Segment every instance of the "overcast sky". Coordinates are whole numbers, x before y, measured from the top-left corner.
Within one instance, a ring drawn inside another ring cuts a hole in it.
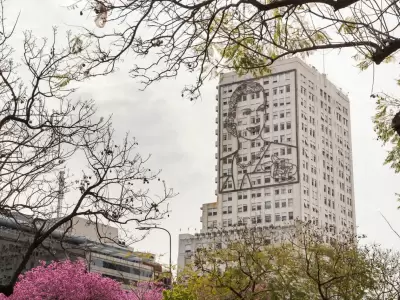
[[[207,81],[202,91],[202,100],[192,103],[180,97],[181,88],[190,76],[184,73],[177,78],[162,82],[150,87],[145,91],[139,91],[140,85],[128,76],[129,65],[134,63],[128,56],[122,68],[115,74],[83,84],[78,93],[78,97],[95,99],[102,115],[113,114],[113,123],[119,137],[129,131],[136,137],[140,145],[140,151],[143,155],[152,154],[150,165],[152,169],[161,168],[163,172],[161,177],[180,194],[172,200],[170,207],[172,211],[170,218],[162,222],[163,226],[171,231],[173,241],[172,257],[174,264],[177,259],[178,236],[180,232],[198,232],[201,226],[200,219],[202,203],[215,201],[215,185],[216,122],[215,99],[217,80]],[[386,247],[394,247],[400,250],[400,240],[390,229],[380,214],[381,212],[400,232],[400,212],[397,208],[395,193],[400,191],[400,178],[388,167],[382,165],[386,155],[386,150],[382,148],[374,133],[371,118],[374,113],[375,102],[370,98],[373,78],[372,68],[361,73],[355,66],[355,62],[351,59],[352,51],[325,51],[325,65],[321,52],[305,60],[322,72],[324,64],[328,79],[348,93],[351,103],[351,116],[356,213],[358,232],[368,235],[368,242],[377,242]],[[84,25],[93,24],[91,17],[79,16],[79,10],[69,10],[62,6],[69,1],[53,0],[8,0],[6,16],[11,20],[20,10],[21,16],[16,31],[15,47],[21,47],[21,31],[31,29],[36,36],[49,36],[52,25],[60,26],[60,33],[72,25]],[[374,92],[384,91],[395,95],[399,93],[395,80],[399,76],[397,63],[375,67],[375,75]],[[168,262],[168,239],[166,233],[153,231],[146,239],[133,246],[139,250],[145,250],[164,255],[161,261]]]

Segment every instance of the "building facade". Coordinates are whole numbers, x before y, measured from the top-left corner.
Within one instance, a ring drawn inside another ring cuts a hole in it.
[[[72,260],[85,259],[89,271],[99,273],[103,276],[111,278],[121,283],[124,288],[131,289],[133,285],[141,281],[160,280],[167,285],[170,280],[165,281],[165,277],[162,273],[162,266],[154,260],[154,255],[137,252],[132,248],[124,245],[109,242],[118,238],[118,229],[112,226],[90,223],[85,218],[75,217],[65,236],[63,230],[56,232],[48,238],[36,249],[26,265],[25,271],[38,266],[42,260],[51,263],[51,261],[68,259]],[[31,218],[20,214],[12,217],[0,215],[0,284],[7,284],[15,270],[21,261],[26,250],[32,241]],[[62,236],[62,245],[60,242]]]
[[[355,231],[355,220],[349,99],[344,93],[328,80],[326,76],[297,58],[277,61],[272,67],[272,72],[267,76],[252,79],[251,75],[240,77],[234,73],[222,74],[218,85],[216,129],[217,142],[216,165],[217,201],[202,205],[202,229],[200,235],[180,235],[180,241],[178,262],[181,268],[188,256],[209,233],[221,228],[227,230],[241,226],[255,226],[267,229],[278,226],[290,226],[296,219],[312,223],[321,228],[325,229],[328,234],[335,234],[342,231]]]

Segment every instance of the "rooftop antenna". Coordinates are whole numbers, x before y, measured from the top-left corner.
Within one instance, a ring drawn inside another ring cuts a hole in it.
[[[60,218],[61,216],[61,211],[62,205],[64,198],[65,176],[65,171],[63,170],[59,172],[58,182],[59,184],[58,200],[57,207],[56,213],[57,211],[57,218]]]

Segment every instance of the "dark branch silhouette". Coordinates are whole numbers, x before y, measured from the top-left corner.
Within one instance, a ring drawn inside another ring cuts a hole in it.
[[[355,57],[362,69],[373,63],[379,64],[394,55],[400,47],[400,40],[397,34],[399,19],[399,8],[396,2],[385,0],[379,3],[374,0],[363,1],[355,0],[275,0],[271,1],[243,0],[220,1],[216,0],[142,0],[138,1],[108,0],[99,0],[94,2],[87,0],[78,0],[70,9],[79,9],[89,11],[101,29],[94,31],[88,28],[83,35],[87,41],[91,41],[94,51],[97,55],[88,59],[88,70],[96,70],[101,67],[102,72],[110,72],[116,68],[117,62],[129,55],[134,56],[135,62],[131,69],[131,76],[140,80],[145,88],[156,81],[175,77],[184,69],[197,74],[197,81],[192,85],[183,87],[182,95],[194,100],[199,94],[199,89],[206,80],[222,71],[233,70],[241,74],[251,73],[256,76],[267,73],[272,63],[280,58],[293,55],[307,55],[312,51],[326,49],[356,48],[359,54]]]
[[[14,30],[8,31],[4,25],[4,9],[1,5],[0,34],[0,216],[18,231],[29,233],[29,238],[22,240],[25,244],[18,256],[18,262],[9,282],[0,286],[0,293],[10,295],[17,280],[38,248],[48,248],[48,240],[56,236],[54,240],[61,243],[68,234],[76,217],[80,216],[96,226],[100,241],[121,243],[121,237],[102,237],[101,225],[110,225],[120,228],[126,246],[138,239],[129,232],[125,225],[131,223],[155,224],[166,216],[168,209],[166,201],[175,195],[159,177],[159,171],[153,172],[145,166],[148,159],[137,153],[138,142],[126,135],[121,141],[117,140],[109,118],[101,118],[97,115],[93,100],[72,100],[77,84],[94,76],[106,75],[107,72],[87,72],[89,44],[67,32],[68,47],[60,47],[57,42],[59,36],[55,28],[52,40],[37,40],[31,32],[24,32],[22,64],[17,64],[18,59],[8,42]],[[68,173],[69,162],[81,162],[79,175]],[[66,195],[61,214],[57,216],[57,204],[60,193]],[[161,186],[162,194],[152,198],[149,189],[155,184]],[[59,186],[58,178],[60,170],[67,170],[64,185]],[[23,77],[18,74],[29,74]]]

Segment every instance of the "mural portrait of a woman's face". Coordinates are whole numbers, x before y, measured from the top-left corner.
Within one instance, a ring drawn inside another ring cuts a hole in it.
[[[265,153],[271,149],[277,149],[282,146],[269,141],[268,137],[264,136],[264,132],[270,132],[265,129],[268,118],[266,119],[268,107],[267,97],[264,93],[264,89],[262,85],[257,82],[244,82],[237,87],[232,94],[228,103],[229,107],[227,116],[224,122],[224,127],[237,143],[232,143],[232,151],[228,156],[232,157],[231,173],[232,185],[234,190],[239,189],[241,185],[239,181],[243,182],[245,176],[250,181],[249,175],[254,174],[258,176],[262,173],[277,174],[277,168],[284,164],[285,159],[281,159],[277,160],[277,156],[273,162],[271,158],[267,159]],[[239,156],[240,147],[246,143],[247,147],[254,148],[255,152],[251,152],[251,156],[247,157],[248,152]],[[296,168],[293,164],[287,163],[285,164],[291,168],[290,177],[294,180],[293,173]],[[235,164],[237,171],[241,174],[247,174],[238,177],[233,170],[233,164]],[[224,182],[229,183],[229,177]]]
[[[260,138],[264,125],[264,117],[267,107],[266,98],[264,98],[264,89],[258,82],[246,82],[237,87],[230,98],[228,115],[225,121],[225,125],[228,132],[235,137],[237,137],[241,142],[253,140]],[[239,135],[240,116],[250,116],[250,118],[258,121],[244,127]],[[252,100],[262,98],[261,104],[257,101],[259,104],[255,107],[250,109],[248,105],[244,108],[240,108],[239,102],[245,102],[250,103]]]

